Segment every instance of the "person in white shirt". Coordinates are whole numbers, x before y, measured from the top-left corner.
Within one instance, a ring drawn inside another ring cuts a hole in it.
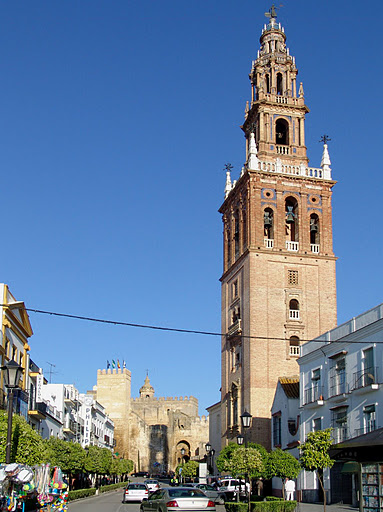
[[[295,486],[295,481],[290,479],[287,479],[285,483],[286,500],[294,500]]]

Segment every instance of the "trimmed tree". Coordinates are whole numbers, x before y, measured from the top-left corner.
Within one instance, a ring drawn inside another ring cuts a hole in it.
[[[308,433],[306,441],[300,447],[300,466],[307,471],[312,471],[316,473],[319,482],[323,493],[324,512],[326,511],[326,494],[323,481],[323,470],[326,468],[331,468],[335,461],[329,457],[329,450],[333,442],[331,435],[331,428],[327,429]]]
[[[31,466],[45,462],[45,444],[41,437],[26,421],[22,416],[14,413],[12,420],[12,435],[11,458],[11,462],[14,462]],[[8,419],[8,414],[4,411],[0,411],[0,460],[5,461],[6,443],[8,427],[7,423]]]
[[[182,467],[182,478],[191,478],[193,479],[198,475],[199,463],[196,461],[189,460],[189,461],[185,463]]]
[[[269,478],[273,477],[282,478],[282,490],[283,498],[285,498],[285,479],[296,479],[301,469],[299,461],[293,456],[289,452],[283,451],[279,447],[268,454],[266,465],[266,471]]]
[[[216,459],[216,466],[218,470],[222,473],[222,472],[231,471],[230,466],[233,453],[238,449],[239,449],[239,445],[237,443],[231,442],[223,448]]]

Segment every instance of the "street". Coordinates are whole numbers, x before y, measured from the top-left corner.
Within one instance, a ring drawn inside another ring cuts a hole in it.
[[[132,503],[122,504],[123,488],[109,493],[100,494],[99,496],[94,496],[69,503],[68,508],[69,512],[139,512],[140,503]],[[223,505],[216,505],[217,512],[224,512],[225,508]]]

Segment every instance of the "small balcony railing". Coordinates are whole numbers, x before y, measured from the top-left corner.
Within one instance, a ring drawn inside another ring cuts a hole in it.
[[[353,374],[353,390],[358,389],[369,386],[378,382],[377,377],[378,371],[378,367],[370,367],[362,370]]]
[[[330,378],[329,395],[331,396],[335,396],[344,394],[348,392],[348,388],[346,380],[346,375],[345,373],[341,373],[339,374],[334,376]]]
[[[289,349],[290,356],[295,357],[299,357],[300,355],[300,348],[302,347],[298,346],[290,345],[290,351]]]
[[[335,444],[343,442],[349,438],[349,433],[348,428],[347,426],[343,426],[337,427],[336,426],[332,428],[332,432],[331,434]]]
[[[304,404],[307,404],[315,402],[319,400],[323,400],[323,387],[319,385],[315,385],[310,387],[304,391]]]
[[[227,336],[230,337],[237,335],[239,335],[242,333],[241,324],[241,319],[237,319],[233,324],[229,326]]]
[[[289,319],[292,320],[299,320],[300,318],[300,312],[299,310],[291,309],[289,311]]]
[[[376,426],[376,424],[375,420],[372,420],[367,423],[362,428],[354,430],[354,437],[355,437],[366,434],[373,431],[378,429],[379,427]]]
[[[289,146],[287,146],[283,145],[279,146],[277,144],[276,149],[277,154],[281,154],[288,155],[289,153]]]
[[[289,251],[297,252],[299,249],[299,242],[291,241],[286,241],[286,249]]]
[[[310,244],[312,254],[313,253],[318,254],[319,252],[319,246],[320,248],[319,244]]]
[[[276,98],[276,102],[280,104],[287,104],[288,102],[288,98],[283,96],[278,96],[277,94]]]
[[[264,242],[264,246],[267,248],[273,248],[274,246],[274,240],[272,239],[266,239],[265,237]]]

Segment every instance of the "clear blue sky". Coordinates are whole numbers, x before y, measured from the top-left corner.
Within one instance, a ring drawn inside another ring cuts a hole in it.
[[[222,222],[217,211],[223,199],[226,161],[234,165],[233,179],[237,178],[244,161],[243,112],[250,95],[249,73],[270,1],[193,0],[131,1],[126,0],[0,1],[0,151],[2,226],[1,279],[27,307],[130,322],[220,332],[220,278],[222,267]],[[319,167],[322,148],[318,138],[326,132],[332,139],[329,147],[334,177],[338,182],[334,189],[334,244],[337,257],[338,317],[340,323],[382,302],[382,96],[382,2],[284,0],[278,18],[285,28],[290,53],[295,56],[310,113],[307,117],[306,140],[311,166]],[[47,375],[49,362],[56,365],[52,382],[74,383],[82,392],[95,385],[97,368],[105,368],[107,359],[125,359],[132,374],[132,392],[135,397],[148,371],[157,396],[195,395],[200,401],[200,412],[220,399],[220,339],[188,334],[161,333],[134,328],[106,326],[30,313],[34,334],[31,340],[31,356]]]

